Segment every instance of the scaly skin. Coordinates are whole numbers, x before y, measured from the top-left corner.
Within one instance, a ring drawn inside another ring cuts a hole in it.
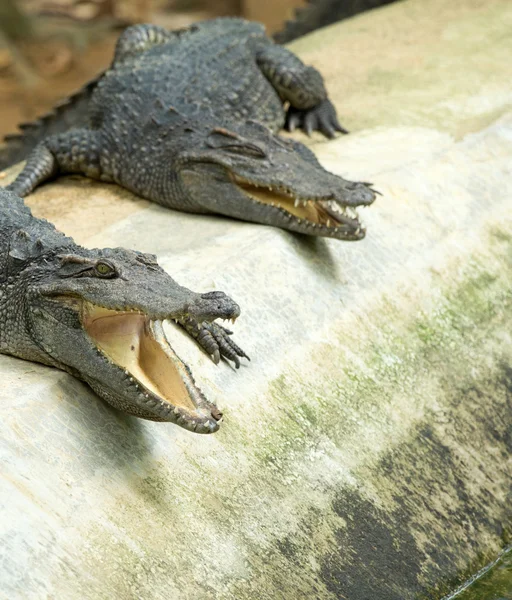
[[[197,294],[179,285],[159,267],[154,256],[123,249],[85,249],[56,230],[49,222],[35,218],[19,197],[0,189],[0,352],[62,369],[85,381],[106,401],[126,413],[150,420],[173,422],[191,431],[209,433],[218,430],[221,412],[206,399],[195,383],[189,368],[177,356],[163,333],[162,320],[174,319],[182,323],[217,362],[222,355],[239,363],[238,356],[246,356],[229,338],[227,330],[213,322],[216,318],[233,319],[239,315],[239,306],[222,292]]]
[[[120,36],[111,69],[54,115],[33,126],[24,126],[24,136],[10,142],[15,157],[20,160],[38,140],[23,171],[9,189],[23,196],[31,192],[37,185],[62,173],[79,173],[102,181],[115,182],[144,197],[175,209],[198,213],[219,213],[240,219],[277,226],[297,232],[347,240],[359,240],[366,234],[353,207],[371,204],[376,196],[369,184],[349,182],[324,170],[310,151],[299,142],[287,141],[275,135],[285,124],[290,130],[300,126],[308,133],[317,128],[330,138],[344,129],[339,125],[333,105],[328,99],[321,74],[267,38],[261,25],[238,19],[216,19],[175,33],[144,24],[129,28]],[[71,119],[76,126],[70,130],[66,125]]]

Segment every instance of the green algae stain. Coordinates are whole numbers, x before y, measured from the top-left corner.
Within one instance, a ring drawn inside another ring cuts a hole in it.
[[[384,298],[382,313],[375,311],[372,318],[379,332],[379,336],[367,336],[359,329],[356,337],[369,340],[363,346],[346,331],[339,333],[340,347],[326,347],[311,360],[322,377],[313,381],[296,373],[273,381],[270,388],[274,406],[283,411],[281,419],[270,424],[263,445],[256,449],[259,458],[279,456],[288,443],[297,450],[312,444],[312,438],[320,431],[341,444],[345,433],[358,432],[362,419],[380,417],[382,425],[389,421],[382,409],[390,404],[397,391],[410,390],[417,371],[426,359],[438,363],[447,359],[441,354],[452,353],[460,358],[468,353],[463,350],[474,346],[475,329],[488,323],[505,310],[510,310],[512,292],[504,282],[512,282],[512,271],[509,260],[494,262],[495,271],[489,273],[486,258],[475,258],[467,262],[461,280],[456,286],[448,287],[435,306],[427,311],[420,310],[415,317],[398,324],[389,316],[398,313],[392,299]],[[353,345],[360,348],[357,365],[352,365],[342,350]],[[433,285],[441,289],[446,288],[446,274],[434,276]],[[339,364],[335,377],[323,370],[324,359],[326,364]],[[301,402],[300,398],[313,399]],[[509,248],[503,251],[508,256]]]

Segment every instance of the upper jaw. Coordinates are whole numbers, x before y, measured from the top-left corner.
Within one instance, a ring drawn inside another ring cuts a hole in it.
[[[105,295],[104,283],[100,283],[101,288],[84,288],[87,282],[81,286],[78,279],[74,288],[67,281],[65,285],[60,282],[53,282],[47,286],[39,286],[38,291],[43,295],[60,303],[77,307],[83,302],[94,304],[103,308],[120,312],[131,312],[143,314],[150,314],[153,320],[182,319],[189,317],[200,323],[205,321],[211,322],[217,319],[229,320],[234,322],[240,314],[240,306],[226,294],[220,291],[214,291],[203,293],[195,293],[184,288],[175,297],[170,293],[165,294],[166,289],[161,295],[152,292],[146,293],[132,284],[127,288],[126,297],[132,295],[136,300],[130,305],[122,296],[119,302]],[[142,297],[143,303],[138,302]]]

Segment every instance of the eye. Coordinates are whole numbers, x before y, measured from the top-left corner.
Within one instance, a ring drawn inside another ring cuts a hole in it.
[[[104,261],[100,261],[95,264],[95,269],[98,275],[102,277],[114,277],[118,275],[114,266]]]

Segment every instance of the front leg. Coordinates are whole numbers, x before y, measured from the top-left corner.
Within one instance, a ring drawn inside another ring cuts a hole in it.
[[[14,181],[6,188],[22,197],[28,195],[40,184],[53,178],[60,173],[80,173],[93,178],[99,178],[100,174],[98,133],[83,129],[76,129],[63,134],[51,136],[36,146],[30,154],[22,171]]]
[[[349,133],[339,124],[334,106],[328,98],[321,74],[313,67],[304,65],[301,60],[285,48],[275,45],[268,45],[258,51],[256,56],[258,65],[265,76],[276,90],[284,102],[290,102],[286,120],[286,126],[289,131],[293,131],[296,127],[302,127],[308,135],[314,130],[318,130],[328,137],[333,138],[336,132]]]
[[[178,322],[197,342],[210,356],[215,364],[219,364],[221,356],[234,362],[237,370],[240,366],[239,356],[251,360],[244,351],[229,337],[233,333],[215,322],[209,323],[206,322],[200,323],[191,318],[180,320]]]

